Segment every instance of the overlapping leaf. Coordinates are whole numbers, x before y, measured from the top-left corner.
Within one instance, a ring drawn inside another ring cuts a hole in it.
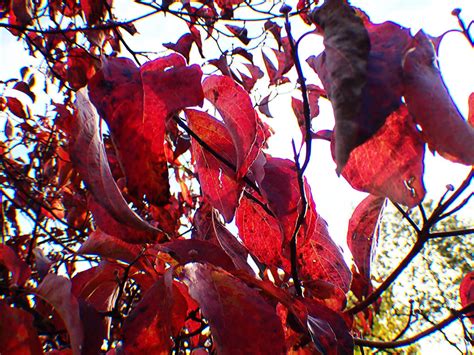
[[[245,175],[258,154],[253,148],[257,141],[257,130],[258,126],[257,117],[248,93],[240,86],[233,81],[230,77],[213,75],[205,79],[203,83],[204,95],[217,109],[222,117],[230,134],[236,150],[236,158],[237,175],[239,178]]]
[[[74,355],[80,355],[84,340],[84,332],[83,325],[81,321],[79,305],[78,301],[71,291],[71,281],[65,277],[52,274],[48,274],[34,292],[52,306],[58,313],[64,322],[70,337],[71,347]]]
[[[396,202],[413,207],[422,201],[425,195],[425,189],[423,183],[423,175],[424,167],[423,163],[424,151],[424,145],[412,119],[405,106],[402,106],[388,117],[383,127],[368,141],[354,150],[342,172],[343,175],[353,188],[370,193],[374,195],[386,197]]]
[[[347,243],[349,248],[352,253],[359,277],[352,282],[351,288],[355,295],[360,299],[368,293],[370,286],[370,264],[374,246],[376,242],[376,228],[385,199],[384,197],[369,195],[355,209],[349,222],[347,237]]]
[[[206,147],[202,147],[199,142],[193,139],[192,144],[193,154],[196,160],[196,167],[201,187],[205,197],[212,206],[221,212],[227,222],[232,220],[241,192],[243,184],[237,178],[235,171],[211,154]],[[208,114],[206,113],[194,110],[186,110],[185,112],[190,128],[211,148],[230,163],[235,164],[236,160],[236,155],[234,145],[229,133],[224,125]]]
[[[105,153],[103,143],[99,134],[99,125],[98,118],[94,111],[93,107],[84,94],[79,92],[77,96],[77,114],[72,123],[70,145],[70,155],[72,160],[97,202],[119,222],[131,228],[148,232],[150,240],[155,239],[155,237],[160,231],[153,227],[138,216],[127,204],[113,178]]]
[[[367,83],[368,60],[370,48],[369,36],[361,20],[344,0],[328,0],[312,14],[312,21],[323,29],[325,50],[318,59],[318,67],[317,72],[323,83],[333,107],[336,123],[335,131],[336,149],[336,160],[338,173],[342,170],[349,157],[350,152],[358,145],[368,139],[373,132],[366,123],[367,119],[363,114],[363,101]]]
[[[474,165],[474,127],[466,122],[456,107],[443,81],[439,70],[434,63],[436,57],[433,45],[429,38],[421,31],[416,34],[410,48],[406,53],[403,64],[403,75],[405,87],[405,97],[409,111],[422,129],[422,137],[427,142],[431,149],[439,152],[452,160],[468,165]]]
[[[19,257],[12,248],[4,244],[0,244],[0,265],[4,266],[12,275],[12,284],[19,286],[23,286],[30,276],[31,275],[31,271],[27,263],[21,259]]]
[[[184,266],[185,282],[188,286],[190,295],[200,304],[203,315],[209,322],[218,353],[247,354],[285,354],[284,336],[281,322],[274,309],[256,290],[252,289],[238,279],[221,269],[204,264],[192,263]]]
[[[144,294],[143,298],[125,320],[123,328],[123,348],[127,354],[143,354],[143,352],[157,354],[169,354],[173,343],[171,339],[172,336],[177,336],[184,324],[187,314],[188,309],[186,300],[170,278],[162,277]]]
[[[36,330],[33,324],[34,319],[31,314],[21,309],[10,307],[5,300],[0,300],[0,348],[2,354],[12,354],[33,355],[42,354],[42,347]]]
[[[197,65],[186,67],[184,58],[177,54],[174,54],[148,62],[139,69],[129,60],[121,58],[110,58],[104,61],[102,69],[89,82],[90,97],[100,114],[107,122],[118,149],[130,192],[140,198],[145,195],[150,202],[159,205],[167,204],[169,195],[168,176],[164,148],[165,120],[171,114],[185,107],[202,104],[203,95],[200,83],[202,72]]]

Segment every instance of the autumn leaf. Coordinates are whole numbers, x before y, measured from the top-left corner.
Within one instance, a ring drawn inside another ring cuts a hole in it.
[[[237,179],[236,173],[228,166],[211,154],[206,148],[201,146],[194,138],[191,143],[194,156],[196,160],[196,168],[199,178],[200,184],[206,199],[214,208],[221,212],[227,222],[232,220],[243,187],[243,183]],[[235,164],[236,160],[236,155],[233,141],[225,126],[207,113],[194,110],[186,110],[185,113],[191,130],[195,133],[211,148],[230,163]]]
[[[147,200],[157,205],[166,205],[169,199],[169,185],[164,144],[166,119],[172,114],[188,106],[202,105],[203,95],[200,82],[202,73],[197,65],[186,67],[184,58],[177,53],[145,63],[141,68],[137,68],[132,61],[122,58],[109,58],[104,61],[102,69],[89,81],[90,96],[100,115],[108,124],[117,147],[127,180],[127,186],[132,194],[140,199],[145,195]]]
[[[12,248],[2,243],[0,246],[0,265],[4,266],[11,274],[12,280],[12,284],[18,286],[23,286],[29,278],[31,274],[30,268],[26,262],[20,258]]]
[[[355,295],[360,299],[368,294],[371,283],[370,278],[370,270],[371,259],[374,252],[374,246],[376,245],[377,233],[376,227],[380,217],[384,203],[385,198],[372,195],[368,195],[355,209],[349,222],[347,237],[347,243],[349,248],[352,253],[357,270],[355,273],[361,276],[352,281],[351,288]]]
[[[406,100],[408,109],[417,123],[421,126],[423,138],[432,150],[438,151],[451,160],[468,165],[474,165],[474,144],[469,144],[474,142],[474,128],[462,117],[452,99],[444,83],[438,68],[434,63],[436,57],[432,43],[421,30],[416,35],[411,46],[407,51],[403,63],[403,74],[405,89],[404,95]]]
[[[353,150],[347,163],[342,171],[342,175],[354,189],[370,193],[374,195],[386,197],[395,202],[414,207],[422,201],[425,195],[425,189],[423,183],[423,175],[424,167],[423,163],[424,151],[424,145],[412,119],[405,106],[401,106],[398,110],[390,115],[381,129],[367,142]]]
[[[34,319],[31,314],[21,309],[10,307],[5,300],[0,300],[0,347],[2,354],[18,354],[31,355],[42,354],[42,347],[36,330],[33,324]]]
[[[171,279],[164,276],[159,279],[143,296],[142,300],[138,303],[129,316],[125,319],[123,327],[123,347],[127,354],[143,354],[143,352],[157,354],[169,354],[173,343],[171,339],[172,336],[177,336],[184,324],[187,314],[188,309],[186,300]]]
[[[194,40],[193,36],[189,33],[187,33],[180,37],[176,43],[164,43],[163,46],[180,54],[185,57],[187,62],[189,62],[189,56]]]
[[[72,351],[74,355],[80,355],[84,340],[84,334],[83,325],[81,321],[79,305],[77,298],[71,293],[71,281],[65,277],[52,274],[48,274],[34,291],[35,294],[39,296],[53,307],[58,313],[64,322],[70,337]]]
[[[363,124],[366,118],[362,116],[362,105],[367,83],[368,60],[370,48],[370,42],[368,34],[361,20],[344,0],[328,0],[311,14],[313,22],[322,28],[323,32],[325,49],[319,59],[319,67],[317,71],[322,81],[331,85],[323,84],[333,107],[336,123],[335,130],[337,171],[340,172],[346,163],[352,150],[369,138],[372,132],[366,131],[368,128]]]
[[[251,101],[247,92],[230,78],[225,76],[218,76],[214,75],[206,78],[203,83],[204,96],[215,106],[221,115],[230,134],[236,150],[236,157],[237,177],[243,177],[247,172],[257,155],[253,148],[257,140],[257,118]]]
[[[119,222],[127,226],[140,231],[145,231],[149,233],[150,240],[154,238],[160,231],[143,220],[128,206],[112,176],[108,162],[105,153],[103,143],[99,134],[99,122],[92,105],[83,93],[79,92],[77,95],[77,102],[76,104],[77,114],[72,123],[70,145],[70,152],[71,158],[77,169],[88,186],[96,201],[104,208]]]
[[[282,325],[274,309],[256,290],[252,289],[235,277],[221,269],[207,264],[191,263],[184,267],[185,282],[188,286],[190,295],[199,303],[204,317],[208,320],[218,353],[227,354],[285,354],[285,346]]]

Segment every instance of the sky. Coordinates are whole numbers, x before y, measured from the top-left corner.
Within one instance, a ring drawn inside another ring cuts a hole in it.
[[[331,237],[346,250],[346,257],[349,257],[345,243],[348,221],[354,208],[366,195],[352,189],[342,177],[337,177],[334,163],[329,152],[329,144],[324,141],[314,140],[313,145],[311,162],[305,175],[311,185],[318,212],[328,223]],[[468,22],[474,18],[474,1],[430,0],[352,0],[351,4],[361,8],[367,13],[373,22],[378,23],[389,20],[411,29],[414,35],[420,29],[433,36],[437,36],[453,28],[458,28],[457,20],[450,12],[457,7],[462,8],[462,17]],[[439,54],[439,65],[445,82],[456,104],[463,115],[467,117],[467,102],[469,94],[474,91],[474,51],[464,37],[458,33],[450,33],[443,39]],[[269,141],[269,153],[275,156],[293,159],[291,139],[299,140],[301,135],[289,103],[292,95],[296,96],[298,92],[283,90],[279,96],[269,107],[275,118],[265,120],[275,129],[275,134]],[[155,56],[166,54],[159,44],[163,42],[174,42],[187,30],[186,26],[169,18],[157,20],[154,16],[139,22],[136,26],[140,34],[137,38],[126,36],[127,42],[136,50],[156,50]],[[428,192],[427,198],[437,199],[444,191],[447,184],[458,185],[468,173],[469,168],[458,164],[451,163],[440,157],[427,152],[425,163],[425,185]],[[18,76],[20,68],[31,64],[31,60],[22,45],[18,42],[6,31],[0,29],[0,41],[2,49],[0,56],[0,80]],[[304,59],[313,54],[317,54],[323,49],[321,37],[309,36],[303,40],[299,56]],[[315,130],[333,128],[332,110],[329,103],[322,101],[320,105],[322,114],[313,121]],[[124,1],[116,0],[117,14],[125,18],[139,13],[142,8]],[[317,83],[318,79],[309,67],[303,62],[303,69],[309,83]],[[293,25],[293,32],[296,38],[311,28],[304,25]],[[474,216],[474,210],[472,205],[464,210],[465,216]],[[205,52],[212,54],[215,49],[207,48],[205,43]],[[452,348],[443,349],[443,354],[449,354]],[[194,48],[192,55],[198,59]],[[288,2],[295,7],[294,2]],[[428,354],[430,348],[425,348]]]

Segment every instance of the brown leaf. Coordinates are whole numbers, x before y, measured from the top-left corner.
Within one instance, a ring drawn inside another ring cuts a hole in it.
[[[344,0],[328,0],[312,14],[313,22],[322,28],[323,32],[325,49],[319,60],[324,68],[324,75],[319,69],[318,76],[327,78],[331,85],[325,88],[333,106],[336,123],[335,130],[337,171],[340,172],[346,163],[352,150],[369,138],[372,132],[367,132],[365,126],[360,123],[364,93],[367,83],[368,60],[370,48],[370,42],[368,34],[361,20]]]

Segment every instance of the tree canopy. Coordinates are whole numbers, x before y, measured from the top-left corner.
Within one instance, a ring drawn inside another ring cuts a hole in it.
[[[22,42],[32,65],[20,69],[18,75],[0,83],[0,117],[4,128],[0,145],[1,223],[0,266],[0,347],[2,354],[142,354],[207,354],[352,354],[356,349],[396,349],[409,346],[457,321],[462,326],[465,347],[474,340],[468,322],[474,320],[474,272],[457,258],[471,258],[473,226],[451,222],[470,206],[474,169],[474,93],[469,98],[469,115],[463,118],[444,83],[436,58],[445,34],[435,37],[421,30],[416,33],[391,21],[375,24],[363,10],[344,0],[282,2],[278,1],[212,0],[203,1],[9,0],[0,2],[0,29]],[[337,174],[355,190],[368,194],[348,219],[347,245],[354,259],[345,258],[318,209],[311,189],[309,167],[318,163],[312,145],[316,141],[326,141],[335,164],[329,174]],[[445,194],[428,207],[424,179],[424,157],[432,151],[440,158],[471,168],[459,186],[448,186]],[[392,306],[385,296],[412,289],[397,282],[404,271],[413,272],[414,292],[405,327],[397,333],[380,331],[382,313]],[[406,222],[411,232],[408,237],[395,227],[384,232],[397,244],[399,258],[386,273],[381,273],[371,255],[390,252],[386,244],[377,250],[379,222],[387,202],[399,211],[398,223]],[[292,159],[273,156],[267,147],[274,134],[270,118],[281,114],[284,91],[292,95],[285,105],[294,112],[287,120],[298,127],[297,137],[289,137]],[[430,277],[455,284],[439,293],[423,291],[426,274],[416,274],[412,262],[430,255],[449,261],[449,266],[437,261]],[[452,10],[459,27],[449,30],[474,46],[462,9]],[[158,37],[141,42],[147,35],[136,30],[144,19],[154,19]],[[333,129],[315,129],[324,105],[332,110]],[[115,13],[120,6],[127,11],[119,19]],[[415,324],[415,309],[425,322]],[[152,48],[133,49],[144,44]]]

